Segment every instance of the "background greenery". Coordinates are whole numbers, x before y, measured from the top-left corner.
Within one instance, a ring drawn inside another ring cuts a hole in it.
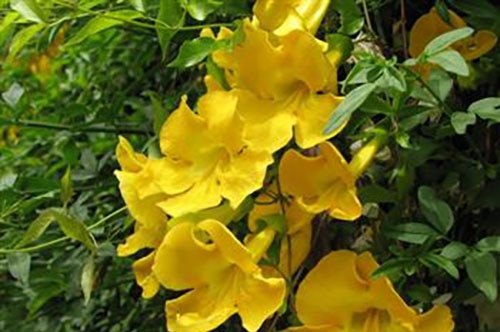
[[[212,62],[201,63],[216,48],[229,46],[197,41],[201,26],[240,26],[237,20],[250,16],[252,1],[224,0],[201,1],[189,0],[94,0],[70,1],[0,0],[0,93],[0,311],[0,331],[164,331],[164,300],[174,295],[164,291],[152,300],[141,299],[141,290],[135,285],[131,267],[132,258],[116,258],[115,248],[131,231],[132,220],[127,216],[112,172],[118,167],[113,153],[119,135],[124,135],[149,155],[158,157],[157,132],[184,93],[193,100],[204,92],[202,77],[208,71],[217,76],[218,70]],[[500,304],[496,301],[500,236],[500,103],[497,97],[471,107],[475,101],[500,95],[500,56],[498,48],[468,65],[469,77],[456,76],[461,65],[436,71],[426,83],[402,64],[407,58],[407,34],[414,21],[435,5],[442,13],[448,7],[461,15],[475,29],[490,29],[500,36],[500,7],[488,1],[459,0],[439,1],[369,0],[365,1],[333,1],[319,34],[335,46],[341,45],[347,58],[354,49],[358,62],[346,61],[339,69],[339,80],[349,100],[362,93],[364,103],[346,109],[353,116],[346,130],[333,142],[347,155],[374,127],[389,132],[388,146],[379,156],[379,161],[360,182],[360,195],[364,205],[364,217],[354,223],[330,222],[322,217],[315,221],[316,235],[307,269],[332,248],[371,249],[384,264],[378,272],[388,274],[411,305],[427,308],[431,301],[446,302],[453,308],[457,331],[499,331]],[[235,317],[219,331],[240,331],[238,321]],[[295,318],[284,314],[277,327],[283,327]]]

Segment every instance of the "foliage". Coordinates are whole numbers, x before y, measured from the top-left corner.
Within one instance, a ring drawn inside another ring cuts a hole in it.
[[[134,221],[121,198],[114,172],[119,167],[114,153],[120,136],[126,136],[133,145],[150,158],[162,157],[161,130],[185,94],[191,105],[207,92],[202,78],[207,73],[225,90],[232,84],[217,58],[217,52],[231,52],[247,38],[244,21],[252,16],[253,2],[230,0],[88,0],[74,1],[0,0],[0,65],[0,227],[0,329],[26,331],[165,331],[164,300],[178,298],[178,293],[163,289],[152,299],[143,299],[131,268],[133,259],[118,257],[116,249],[134,230]],[[286,284],[292,291],[330,250],[349,249],[360,252],[368,249],[382,265],[372,274],[375,279],[388,276],[408,304],[423,311],[435,304],[446,304],[452,309],[456,331],[492,331],[500,327],[487,311],[498,302],[498,259],[500,251],[500,142],[499,55],[497,46],[472,59],[463,48],[472,43],[480,48],[500,33],[497,17],[500,7],[486,0],[414,1],[332,1],[316,37],[326,40],[329,54],[338,71],[339,92],[344,98],[324,121],[322,135],[342,132],[329,141],[353,164],[366,141],[379,137],[384,144],[357,182],[357,194],[362,204],[362,216],[354,221],[341,221],[331,213],[315,213],[310,254]],[[262,262],[275,267],[283,264],[279,246],[290,241],[283,209],[262,215],[252,227],[252,208],[268,202],[288,202],[281,188],[273,189],[273,181],[282,175],[279,163],[288,153],[276,150],[260,196],[256,192],[235,211],[220,207],[170,219],[170,228],[189,220],[217,219],[225,222],[239,239],[270,227],[277,234]],[[412,54],[409,45],[419,32],[409,30],[423,15],[446,22],[461,19],[464,24],[435,35],[419,54]],[[271,331],[299,324],[291,295],[276,315],[263,324],[261,331]],[[224,27],[234,31],[230,38],[213,38],[204,28],[218,29]],[[216,331],[242,331],[240,319],[233,317]],[[290,140],[285,148],[302,147]],[[312,148],[305,153],[320,154]],[[148,252],[142,249],[135,259]]]

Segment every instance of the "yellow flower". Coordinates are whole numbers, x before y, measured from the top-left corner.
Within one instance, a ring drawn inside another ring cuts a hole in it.
[[[162,128],[160,136],[160,145],[162,153],[166,156],[162,163],[154,163],[154,180],[163,193],[168,194],[168,198],[157,204],[169,215],[176,216],[219,205],[223,198],[227,199],[232,207],[236,207],[250,194],[261,187],[265,176],[267,166],[273,162],[272,154],[261,147],[252,138],[247,136],[244,122],[235,111],[238,99],[235,94],[225,91],[212,91],[201,97],[198,103],[197,113],[192,112],[186,102],[186,97],[183,98],[178,109],[171,114]]]
[[[135,153],[129,142],[121,136],[116,151],[117,158],[121,167],[121,171],[116,171],[115,174],[119,180],[120,191],[130,213],[136,221],[134,233],[127,238],[125,244],[120,244],[117,249],[118,256],[125,256],[131,255],[143,248],[157,248],[160,244],[166,231],[167,221],[167,215],[156,205],[167,197],[154,183],[150,169],[151,164],[159,161],[152,160],[141,154]],[[148,298],[154,296],[159,288],[159,284],[151,270],[155,250],[147,256],[135,262],[133,268],[137,282],[143,289],[143,297]]]
[[[261,28],[265,30],[272,31],[277,35],[284,35],[295,29],[308,30],[311,34],[315,34],[327,10],[330,0],[257,0],[253,8],[253,11],[255,15],[254,19]]]
[[[309,254],[311,246],[312,226],[311,222],[314,216],[303,209],[293,198],[290,202],[284,202],[285,216],[287,224],[287,235],[290,239],[291,251],[288,250],[288,242],[287,238],[283,238],[281,243],[279,264],[278,268],[281,273],[290,276],[294,274]],[[258,228],[258,220],[263,217],[282,213],[281,204],[277,201],[267,204],[271,199],[265,192],[257,197],[256,201],[264,204],[255,204],[248,217],[248,223],[250,231],[255,232]],[[278,195],[277,189],[275,183],[267,190],[274,195]],[[278,275],[271,272],[270,275]]]
[[[298,145],[303,148],[309,148],[337,134],[342,128],[326,136],[322,134],[324,127],[331,114],[343,99],[335,95],[337,86],[336,69],[329,61],[322,48],[311,34],[305,31],[294,30],[283,36],[277,36],[256,27],[248,21],[244,21],[245,41],[223,56],[221,50],[214,59],[228,74],[228,82],[238,96],[237,111],[248,126],[249,135],[260,140],[261,146],[265,146],[271,151],[275,151],[285,145],[293,135],[292,128],[295,128],[295,137]],[[221,57],[225,60],[221,63],[216,60]]]
[[[318,213],[328,210],[329,214],[334,218],[345,220],[355,220],[361,215],[361,204],[356,195],[356,175],[334,145],[329,142],[319,144],[319,156],[306,157],[294,150],[287,150],[281,160],[279,168],[279,179],[282,189],[293,196],[304,209],[312,213]]]
[[[448,10],[451,24],[446,23],[439,15],[436,8],[432,8],[430,12],[420,17],[413,26],[410,32],[410,39],[409,52],[412,57],[418,57],[423,51],[426,45],[432,40],[442,34],[458,28],[462,28],[467,26],[466,22],[451,10]],[[474,35],[456,43],[451,46],[463,56],[468,61],[476,59],[490,51],[495,45],[497,41],[497,37],[493,32],[486,30],[480,30]]]
[[[359,255],[353,252],[340,250],[332,252],[323,258],[301,283],[296,294],[296,307],[299,319],[305,326],[289,328],[287,332],[369,332],[380,331],[415,332],[452,332],[454,324],[449,308],[438,304],[425,314],[419,315],[403,301],[394,289],[388,278],[384,276],[377,279],[371,279],[371,275],[379,266],[368,251]]]
[[[153,270],[162,285],[173,290],[191,290],[177,298],[166,302],[167,328],[173,332],[201,332],[213,330],[235,313],[239,314],[244,328],[248,331],[257,331],[264,321],[280,307],[284,298],[286,289],[284,280],[277,278],[264,278],[256,263],[267,249],[274,236],[274,232],[268,229],[260,234],[245,248],[222,223],[212,219],[208,219],[197,224],[183,223],[172,228],[166,236],[156,255]]]

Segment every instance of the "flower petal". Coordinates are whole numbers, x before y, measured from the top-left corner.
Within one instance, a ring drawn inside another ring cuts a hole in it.
[[[321,95],[313,93],[305,94],[296,112],[297,118],[297,123],[295,127],[295,138],[298,145],[302,148],[306,149],[312,147],[317,144],[325,141],[330,138],[335,136],[344,128],[347,123],[347,121],[341,126],[338,129],[327,135],[323,134],[324,129],[330,117],[343,99],[342,97],[338,97],[330,93]]]
[[[175,290],[181,290],[205,286],[215,279],[230,267],[230,263],[227,262],[214,244],[206,244],[198,239],[196,233],[196,226],[191,223],[187,222],[179,224],[171,229],[167,234],[157,251],[154,264],[152,268],[159,281],[164,287]]]
[[[342,182],[338,181],[338,186],[332,186],[330,190],[324,195],[321,198],[327,202],[324,203],[329,204],[328,211],[331,217],[342,220],[353,220],[357,219],[361,216],[362,212],[362,206],[356,194],[356,190],[348,187]]]
[[[307,157],[294,150],[287,150],[280,161],[279,170],[279,179],[282,190],[296,197],[315,197],[321,192],[327,189],[327,184],[317,176],[325,172],[323,171],[326,167],[326,160],[321,156]]]
[[[148,255],[134,262],[132,266],[136,278],[137,284],[143,289],[142,296],[145,298],[152,298],[159,291],[160,285],[154,274],[152,270],[153,262],[154,264],[155,250]]]
[[[253,12],[259,21],[259,25],[262,29],[270,31],[274,30],[284,23],[288,16],[292,15],[295,11],[294,7],[300,4],[301,0],[286,0],[282,1],[270,0],[257,0],[253,8]]]
[[[284,279],[280,278],[264,278],[259,271],[251,275],[246,277],[240,285],[240,289],[236,301],[238,308],[238,313],[242,320],[243,327],[248,331],[253,332],[258,330],[264,321],[280,308],[285,297],[286,291],[286,284]]]
[[[116,148],[116,153],[117,159],[123,171],[132,172],[139,172],[142,168],[146,162],[147,158],[143,155],[135,152],[133,148],[129,142],[124,137],[120,136],[119,139],[119,143]]]
[[[306,325],[335,325],[349,322],[353,312],[362,312],[370,306],[370,295],[367,291],[369,286],[367,282],[362,279],[358,273],[356,265],[356,259],[357,255],[353,252],[340,250],[332,252],[320,260],[313,270],[307,275],[300,285],[296,295],[296,306],[299,319]]]
[[[463,47],[458,47],[457,49],[466,60],[470,61],[478,58],[487,53],[494,48],[497,42],[497,38],[496,34],[491,31],[485,30],[481,30],[471,37],[466,39],[463,44],[459,44]]]
[[[150,177],[143,177],[141,173],[130,173],[119,171],[115,171],[115,174],[119,180],[119,184],[120,192],[132,217],[139,223],[143,225],[147,228],[160,228],[166,223],[167,217],[164,212],[155,205],[168,196],[161,193],[147,196],[141,198],[137,189],[141,189],[145,190],[152,185]],[[150,190],[153,191],[157,191],[157,188]]]
[[[161,130],[160,135],[160,144],[161,152],[169,158],[176,160],[180,159],[184,161],[191,162],[197,161],[202,158],[205,151],[199,147],[204,146],[206,150],[214,144],[207,131],[207,124],[203,118],[191,111],[187,103],[187,96],[183,96],[179,106],[168,118]]]
[[[388,277],[384,276],[374,279],[370,276],[379,266],[369,251],[358,255],[356,262],[357,270],[361,278],[369,284],[370,292],[373,297],[371,307],[383,310],[387,310],[393,321],[402,321],[408,323],[415,324],[418,318],[414,310],[408,306],[398,293],[397,293]]]
[[[222,200],[220,192],[221,192],[217,179],[214,174],[208,174],[198,182],[191,188],[185,192],[174,196],[170,196],[162,201],[158,202],[157,206],[161,208],[166,213],[174,217],[176,217],[187,213],[194,212],[219,205]]]
[[[198,102],[198,114],[205,119],[210,133],[210,138],[214,141],[228,149],[230,154],[236,154],[243,148],[245,144],[243,140],[243,122],[236,113],[236,106],[238,101],[238,97],[235,93],[227,91],[213,91],[201,97]],[[198,148],[202,149],[202,145]]]
[[[196,227],[207,232],[220,253],[228,263],[235,264],[245,272],[250,273],[255,272],[259,267],[251,260],[251,254],[236,238],[223,224],[216,220],[209,219],[199,223]]]
[[[338,326],[328,325],[323,325],[319,326],[307,326],[291,327],[285,330],[285,332],[344,332],[346,331],[342,328]]]
[[[282,55],[285,62],[283,65],[285,72],[290,78],[304,83],[310,92],[327,92],[331,91],[332,87],[336,87],[336,68],[332,66],[321,47],[310,33],[299,30],[295,30],[282,37],[281,41],[283,46],[282,51]]]
[[[244,23],[245,39],[244,43],[236,46],[233,51],[235,65],[234,72],[236,76],[237,84],[236,88],[242,88],[251,90],[261,98],[270,99],[276,99],[281,95],[289,93],[290,78],[283,74],[284,68],[287,64],[284,62],[279,48],[272,45],[267,32],[256,28],[246,20]]]
[[[454,323],[452,317],[449,307],[442,305],[435,305],[432,309],[420,316],[420,320],[415,332],[448,332],[453,331],[454,327]]]
[[[222,196],[229,200],[232,207],[236,207],[249,195],[262,187],[266,173],[267,168],[273,161],[272,155],[268,152],[261,152],[253,151],[249,149],[245,149],[231,160],[224,164],[221,163],[218,170],[218,178],[220,182],[220,188]]]
[[[291,253],[288,249],[288,242],[286,238],[282,239],[282,242],[280,250],[280,255],[279,270],[290,276],[294,274],[302,264],[310,253],[312,236],[312,224],[309,223],[290,235]],[[290,252],[291,254],[291,262],[289,262]]]
[[[236,89],[238,96],[238,102],[237,111],[245,122],[245,138],[251,147],[274,152],[278,150],[287,144],[293,136],[293,132],[292,128],[296,121],[293,113],[293,109],[289,109],[285,103],[277,101],[258,98],[256,95],[247,90]]]
[[[443,21],[434,6],[429,13],[422,16],[417,20],[411,29],[409,41],[409,52],[412,57],[416,58],[422,53],[426,45],[432,40],[440,35],[449,31],[467,26],[466,22],[457,15],[457,14],[450,10],[448,10],[449,18],[450,16],[451,25]]]
[[[228,301],[232,297],[224,298],[218,298],[216,291],[207,287],[199,287],[173,300],[167,301],[165,308],[167,319],[167,325],[168,331],[177,332],[203,332],[213,330],[225,321],[237,311],[233,301]]]
[[[157,248],[161,243],[166,232],[166,222],[159,224],[158,223],[157,227],[151,228],[145,228],[141,223],[136,223],[135,230],[133,234],[127,237],[126,242],[117,246],[117,251],[118,256],[127,256],[131,255],[135,253],[139,250],[145,248]]]

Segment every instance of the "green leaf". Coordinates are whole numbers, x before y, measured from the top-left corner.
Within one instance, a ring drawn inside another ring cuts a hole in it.
[[[385,262],[378,268],[372,273],[371,278],[375,279],[388,274],[399,273],[404,269],[412,265],[412,260],[407,258],[392,258],[394,259],[390,259]]]
[[[405,92],[407,88],[405,79],[403,75],[399,71],[392,67],[383,68],[380,76],[375,83],[380,89],[394,89],[401,92]]]
[[[91,237],[89,232],[86,228],[82,222],[66,213],[61,209],[53,208],[49,210],[50,215],[57,221],[61,229],[65,235],[72,239],[80,242],[92,251],[96,250],[95,244]]]
[[[210,56],[207,59],[206,64],[207,74],[211,76],[223,89],[227,90],[231,89],[226,79],[226,77],[223,69],[218,66],[213,60]]]
[[[20,281],[24,286],[27,286],[29,282],[29,278],[31,262],[31,257],[28,253],[20,252],[15,253],[7,254],[7,263],[10,274],[16,279]]]
[[[481,239],[475,246],[475,248],[481,251],[486,252],[500,252],[500,236],[491,236]]]
[[[500,122],[500,97],[488,97],[475,102],[471,104],[468,108],[468,112],[473,113],[477,115],[481,118],[485,120],[491,120],[495,122]]]
[[[397,196],[396,194],[381,186],[376,184],[372,184],[370,185],[364,186],[359,189],[358,195],[360,199],[363,203],[397,203]]]
[[[467,63],[460,53],[454,50],[446,50],[433,55],[428,58],[428,62],[438,65],[447,71],[463,76],[469,76],[469,69]]]
[[[29,316],[34,315],[39,309],[43,307],[43,305],[53,298],[58,296],[65,291],[67,287],[65,283],[61,283],[47,282],[48,283],[43,283],[43,287],[40,287],[38,291],[36,292],[36,296],[31,300],[27,307],[29,311]]]
[[[467,126],[475,124],[476,120],[476,116],[472,113],[458,112],[454,112],[451,116],[451,123],[454,129],[457,134],[465,134]]]
[[[328,44],[328,56],[330,60],[334,53],[335,55],[335,65],[339,65],[343,63],[350,57],[352,52],[354,49],[354,45],[352,41],[348,36],[341,34],[335,33],[337,34],[330,34],[326,35],[325,39]]]
[[[107,16],[102,16],[94,17],[89,21],[71,38],[64,44],[65,47],[81,43],[83,41],[89,37],[98,33],[105,30],[115,26],[122,25],[126,22],[140,17],[143,15],[139,12],[134,10],[121,10],[119,11],[111,12],[104,14]]]
[[[91,297],[92,290],[94,285],[95,265],[95,261],[93,255],[90,255],[83,266],[81,278],[81,283],[80,281],[82,291],[84,295],[85,305],[87,305]]]
[[[53,219],[49,210],[45,210],[31,223],[20,242],[16,246],[16,248],[20,248],[28,244],[37,240],[45,231],[51,223]]]
[[[496,300],[497,296],[497,264],[495,259],[492,254],[488,253],[471,252],[465,260],[465,266],[469,277],[475,286],[492,302]]]
[[[374,90],[376,88],[376,84],[368,83],[358,87],[350,92],[344,99],[339,106],[335,109],[327,123],[324,130],[324,134],[328,134],[334,131],[340,127],[365,101]]]
[[[64,174],[60,181],[61,187],[61,201],[64,207],[66,207],[71,200],[74,193],[71,178],[71,170],[69,166],[68,166],[65,173]]]
[[[423,256],[419,257],[419,261],[423,264],[429,267],[434,267],[445,271],[451,276],[455,279],[459,279],[459,272],[457,268],[452,261],[442,256],[432,253],[425,253]]]
[[[361,11],[357,5],[355,0],[343,0],[339,1],[333,1],[333,7],[336,11],[340,13],[341,19],[341,25],[338,32],[349,35],[353,35],[361,30],[364,24],[363,16]]]
[[[212,38],[201,37],[196,39],[184,42],[180,48],[178,56],[167,66],[172,67],[186,68],[197,64],[205,59],[209,55],[214,51],[220,47],[220,44]]]
[[[427,220],[430,223],[440,232],[444,235],[450,230],[454,223],[454,218],[453,213],[449,205],[445,202],[439,199],[432,188],[425,186],[421,186],[418,191],[418,198],[420,209]]]
[[[46,18],[44,13],[35,0],[11,0],[10,3],[11,8],[20,14],[27,20],[39,23],[46,22]]]
[[[437,68],[436,69],[432,69],[430,75],[428,83],[429,87],[434,91],[441,101],[445,101],[449,95],[453,87],[453,80],[447,72],[441,69]],[[437,100],[432,95],[428,94],[428,100],[435,105],[439,104]]]
[[[378,96],[373,94],[371,94],[360,107],[360,111],[373,114],[379,114],[394,115],[394,111],[391,106],[385,100]]]
[[[7,29],[12,26],[13,23],[18,19],[20,15],[16,12],[9,12],[4,17],[1,24],[0,25],[0,34],[4,32]]]
[[[138,11],[143,12],[145,11],[145,8],[143,0],[128,0],[128,1],[134,9]]]
[[[462,28],[450,31],[439,36],[432,40],[425,48],[423,54],[429,56],[438,53],[452,45],[454,43],[467,37],[471,36],[474,30],[469,27]]]
[[[15,107],[18,103],[22,97],[24,93],[24,88],[16,82],[14,82],[9,88],[8,90],[2,93],[2,97],[3,99],[10,107],[15,108]]]
[[[443,248],[440,255],[451,260],[455,260],[465,256],[469,251],[469,247],[466,245],[460,242],[451,242]]]
[[[17,179],[18,175],[12,171],[10,170],[4,170],[0,176],[0,191],[11,188],[13,186]]]
[[[179,27],[183,27],[185,18],[184,12],[180,5],[178,0],[161,0],[160,3],[159,13],[155,24],[156,30],[159,40],[160,46],[162,50],[163,58],[165,58],[168,52],[170,42],[173,37],[177,32]]]
[[[186,9],[190,16],[199,21],[203,21],[208,15],[212,13],[216,10],[223,4],[223,0],[180,0],[182,7]]]
[[[21,240],[16,247],[22,247],[29,243],[38,239],[46,230],[53,220],[57,221],[61,229],[65,235],[72,239],[80,242],[92,251],[95,251],[96,247],[94,242],[89,232],[84,225],[84,224],[75,218],[67,214],[63,209],[53,208],[49,208],[41,213],[35,221],[31,223],[28,229]]]
[[[435,238],[440,235],[431,227],[425,224],[412,222],[410,223],[405,223],[392,226],[385,228],[385,234],[389,237],[405,242],[417,244],[422,244],[430,238]]]
[[[10,44],[9,53],[5,61],[8,63],[11,63],[19,52],[39,31],[46,27],[46,25],[42,23],[34,25],[31,25],[18,31],[13,38]]]

